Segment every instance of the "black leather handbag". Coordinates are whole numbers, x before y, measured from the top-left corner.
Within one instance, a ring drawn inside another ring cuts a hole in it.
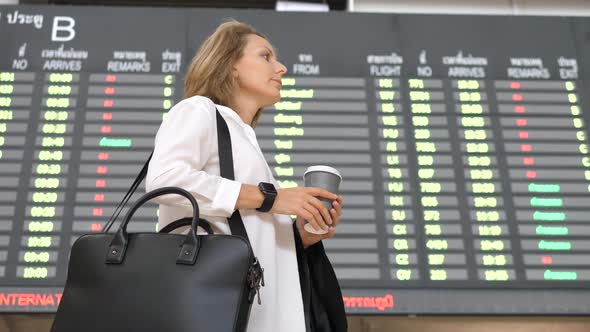
[[[127,332],[131,331],[154,332],[171,331],[180,332],[219,331],[246,331],[251,306],[263,282],[263,270],[254,255],[238,210],[229,219],[232,235],[213,235],[206,221],[199,219],[198,203],[190,193],[180,188],[172,187],[161,188],[148,193],[139,199],[129,211],[115,234],[107,232],[147,172],[148,159],[142,170],[105,227],[104,233],[83,235],[72,246],[65,289],[51,331],[56,332]],[[151,199],[165,194],[178,194],[188,198],[193,208],[193,216],[175,222],[158,233],[127,233],[127,226],[138,208]],[[234,179],[229,130],[221,115],[217,112],[218,140],[222,177]],[[187,234],[174,234],[164,233],[187,224],[189,220],[191,229]],[[209,235],[196,235],[196,229],[202,225]]]

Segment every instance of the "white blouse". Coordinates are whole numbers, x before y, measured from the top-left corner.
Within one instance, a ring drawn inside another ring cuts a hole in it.
[[[154,153],[150,163],[146,179],[146,191],[168,186],[180,187],[192,193],[199,205],[201,218],[208,220],[216,233],[231,234],[227,219],[232,214],[240,191],[241,183],[256,185],[260,182],[270,182],[278,186],[259,146],[253,128],[242,121],[238,114],[228,107],[214,104],[210,99],[199,95],[181,101],[172,108],[161,125],[156,136]],[[248,332],[299,332],[306,331],[291,217],[284,215],[258,212],[254,209],[239,209],[254,252],[264,269],[265,287],[260,288],[262,305],[258,305],[257,299],[253,303],[248,325]],[[220,177],[220,171],[217,140],[216,107],[226,121],[231,135],[232,151],[234,165],[235,181]],[[158,225],[160,229],[172,221],[193,215],[189,201],[179,195],[165,195],[154,200],[160,204]]]

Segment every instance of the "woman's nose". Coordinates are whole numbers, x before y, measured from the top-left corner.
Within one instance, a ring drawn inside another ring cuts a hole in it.
[[[278,62],[278,67],[277,72],[282,74],[283,75],[287,73],[287,68],[282,63]]]

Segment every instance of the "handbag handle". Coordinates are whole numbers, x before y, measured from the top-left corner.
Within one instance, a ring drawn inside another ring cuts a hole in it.
[[[181,188],[175,187],[162,187],[148,193],[141,197],[127,213],[117,232],[116,232],[107,252],[106,264],[122,264],[129,241],[127,230],[127,225],[135,212],[139,207],[148,201],[156,197],[168,194],[178,194],[188,199],[193,207],[193,214],[191,226],[191,231],[186,235],[180,252],[176,261],[177,264],[194,265],[200,246],[200,238],[196,235],[196,231],[199,226],[200,221],[199,216],[199,207],[194,197],[187,191]]]
[[[192,217],[187,217],[180,219],[174,221],[160,229],[159,233],[169,233],[181,227],[190,226],[192,222]],[[207,220],[203,219],[200,219],[199,226],[200,227],[207,232],[208,235],[213,235],[214,233],[213,229]]]

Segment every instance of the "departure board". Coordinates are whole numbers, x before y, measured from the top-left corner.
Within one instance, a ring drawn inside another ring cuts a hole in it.
[[[0,6],[0,261],[0,312],[54,312],[61,298],[71,245],[82,234],[101,231],[153,148],[154,137],[168,110],[183,97],[183,73],[201,42],[227,17],[247,22],[269,37],[287,68],[279,102],[265,110],[255,130],[260,145],[279,185],[284,188],[302,185],[302,174],[308,166],[322,164],[337,168],[343,176],[344,212],[335,237],[323,242],[342,287],[346,311],[351,314],[590,314],[590,156],[588,144],[590,113],[590,19],[578,18],[314,13],[276,13],[271,11],[243,10],[29,6]],[[129,231],[150,232],[157,230],[157,204],[148,204],[136,213]]]

